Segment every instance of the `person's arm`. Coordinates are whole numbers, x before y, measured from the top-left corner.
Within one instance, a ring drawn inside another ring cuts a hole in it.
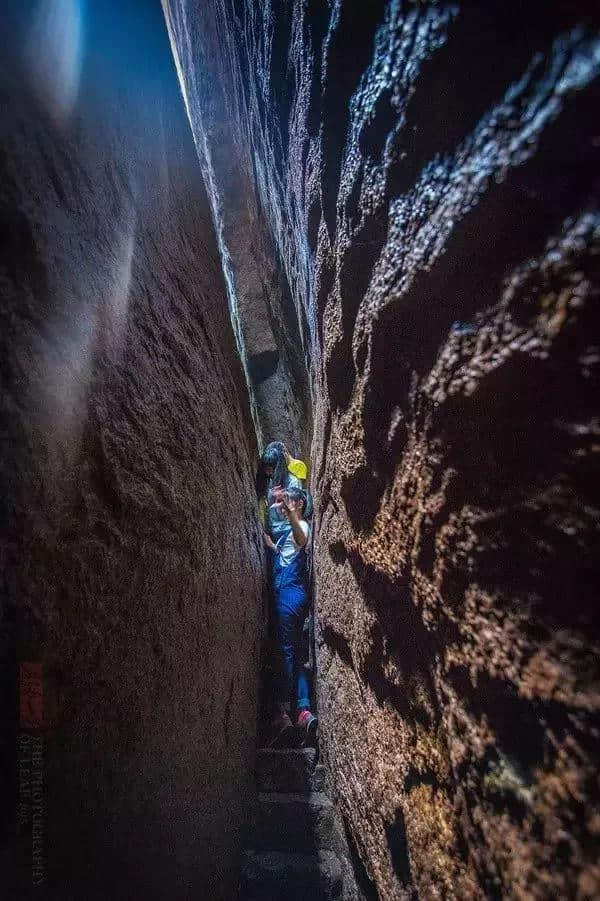
[[[302,482],[307,479],[308,472],[306,464],[301,460],[293,458],[285,445],[284,446],[284,455],[287,468],[289,473],[294,477],[297,482],[297,487],[302,487]]]
[[[278,550],[277,546],[271,537],[267,532],[263,530],[263,537],[266,547],[276,552]]]
[[[296,511],[288,506],[285,502],[283,502],[292,530],[292,535],[297,546],[301,548],[305,546],[308,540],[308,536],[303,529],[301,525],[301,520]]]

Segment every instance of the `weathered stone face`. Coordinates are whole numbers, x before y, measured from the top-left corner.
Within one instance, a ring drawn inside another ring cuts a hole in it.
[[[260,448],[274,440],[283,440],[294,455],[308,457],[312,430],[312,415],[307,370],[310,348],[305,312],[291,295],[287,279],[281,268],[264,213],[264,199],[257,188],[257,173],[253,172],[252,146],[237,126],[237,108],[242,99],[232,87],[226,69],[238,64],[235,52],[235,33],[224,30],[218,15],[218,4],[201,4],[189,10],[183,4],[163,2],[165,16],[186,105],[212,207],[237,343],[249,385],[253,418]],[[281,221],[281,227],[291,233],[294,221]]]
[[[598,893],[597,742],[598,428],[598,111],[600,107],[598,17],[592,4],[523,4],[301,3],[196,3],[168,0],[166,8],[195,133],[208,139],[215,112],[196,89],[201,77],[220,84],[231,147],[243,146],[304,333],[314,389],[313,485],[318,505],[315,559],[321,729],[327,761],[360,856],[381,898],[419,897],[591,897]],[[217,177],[214,194],[227,209],[227,192]]]
[[[17,611],[19,657],[44,662],[44,716],[49,720],[43,774],[47,814],[44,829],[47,898],[231,898],[235,891],[243,825],[251,785],[257,709],[257,674],[263,615],[262,542],[256,525],[253,474],[255,456],[245,386],[229,320],[226,292],[208,204],[159,8],[153,16],[130,4],[89,4],[84,30],[44,31],[46,42],[35,39],[35,19],[16,14],[2,34],[12,34],[10,58],[3,61],[0,203],[3,240],[0,252],[3,451],[2,465],[4,610],[9,624]],[[79,50],[81,57],[65,76],[66,56]]]

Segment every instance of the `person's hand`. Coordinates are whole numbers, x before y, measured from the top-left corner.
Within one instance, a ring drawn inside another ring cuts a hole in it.
[[[293,504],[291,504],[289,499],[285,493],[283,493],[280,501],[272,505],[274,507],[284,516],[288,519],[292,518],[293,519],[295,515],[295,508]]]
[[[284,494],[285,490],[283,486],[274,486],[271,490],[272,497],[273,497],[276,504],[280,504],[284,498]]]
[[[271,494],[274,501],[270,506],[278,511],[281,515],[288,516],[290,509],[286,500],[285,489],[283,486],[277,486],[271,489]]]
[[[267,532],[263,531],[263,539],[266,547],[272,550],[276,550],[276,546],[271,537]]]
[[[289,517],[290,509],[285,500],[283,499],[271,505],[271,509],[272,508],[276,509],[282,516]]]

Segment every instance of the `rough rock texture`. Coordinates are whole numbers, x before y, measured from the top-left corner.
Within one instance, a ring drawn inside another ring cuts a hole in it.
[[[228,91],[220,57],[218,4],[199,4],[190,17],[177,5],[163,0],[164,12],[187,109],[212,207],[237,343],[249,386],[254,424],[260,448],[272,440],[283,440],[295,455],[308,458],[312,428],[312,414],[307,372],[308,341],[304,309],[293,302],[262,210],[248,144],[236,128],[235,93]]]
[[[2,32],[11,35],[11,56],[2,63],[0,311],[3,511],[2,550],[4,638],[18,625],[20,658],[44,661],[44,715],[49,729],[44,756],[46,886],[34,895],[61,899],[232,898],[239,873],[241,833],[251,798],[259,654],[263,616],[262,546],[256,523],[253,478],[255,451],[245,385],[228,314],[227,297],[209,208],[159,5],[93,2],[79,24],[76,4],[54,4],[18,5]],[[15,863],[10,853],[3,866],[3,897],[14,897],[7,883]],[[18,875],[22,898],[27,894],[30,869]]]
[[[300,322],[306,320],[304,351],[310,360],[315,407],[313,462],[317,500],[316,567],[320,716],[326,761],[357,851],[380,897],[593,897],[599,894],[598,845],[598,539],[599,519],[598,320],[600,47],[596,4],[533,3],[281,2],[167,0],[171,34],[200,155],[208,159],[226,141],[249,152],[248,181],[254,180]],[[230,127],[220,144],[210,132],[213,112],[197,84],[218,79]],[[212,202],[225,210],[232,199],[216,177]]]

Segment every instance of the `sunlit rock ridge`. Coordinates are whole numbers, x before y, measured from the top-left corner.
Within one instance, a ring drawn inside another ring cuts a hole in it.
[[[313,407],[313,487],[317,503],[315,557],[320,720],[324,756],[362,868],[365,893],[377,890],[380,898],[593,897],[600,889],[597,861],[598,635],[598,319],[600,42],[595,4],[539,3],[280,2],[162,0],[171,42],[218,232],[231,309],[246,357],[259,433],[270,438],[275,423],[301,446],[310,430],[309,396]],[[284,406],[268,408],[274,387]]]

